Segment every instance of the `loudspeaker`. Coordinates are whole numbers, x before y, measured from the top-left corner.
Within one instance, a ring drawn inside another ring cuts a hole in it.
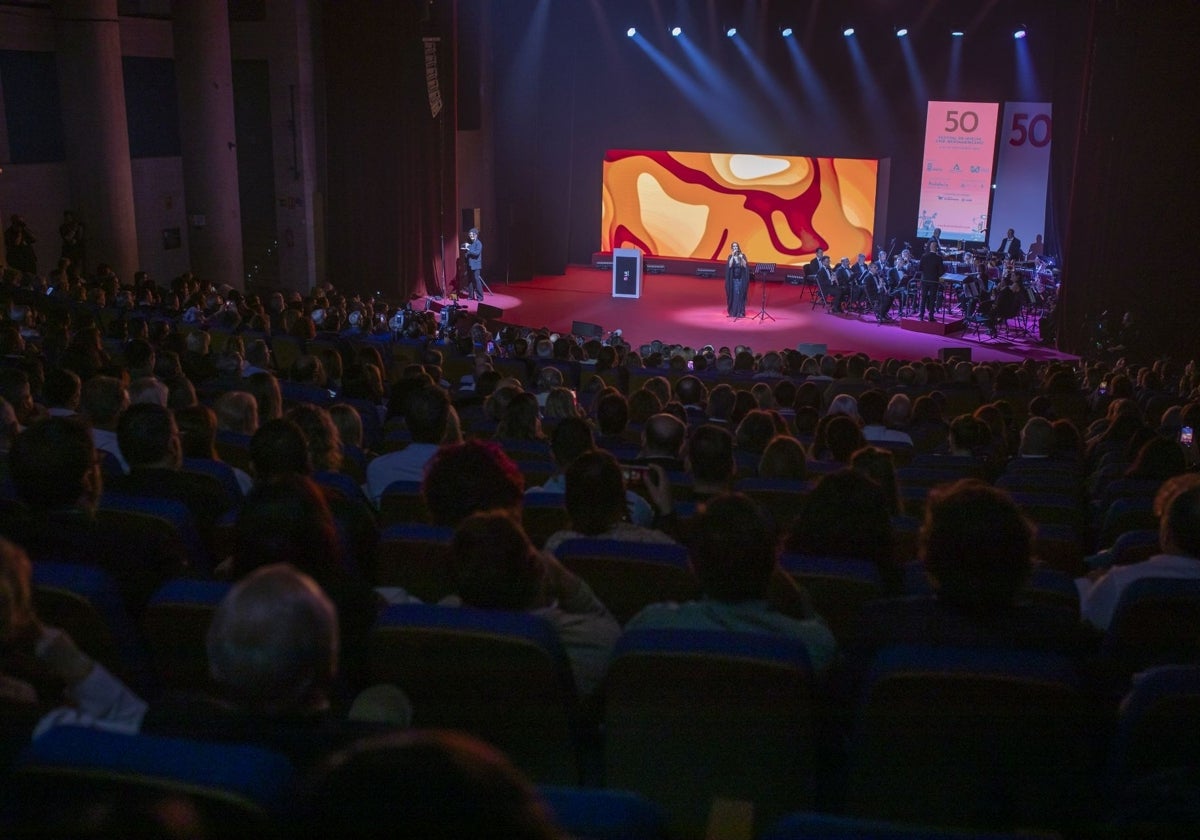
[[[497,319],[503,316],[504,310],[486,303],[480,302],[476,311],[478,316],[485,319]]]
[[[603,335],[603,330],[600,325],[586,322],[577,321],[573,321],[571,333],[575,335],[587,338],[601,338]]]
[[[828,351],[828,347],[826,343],[799,343],[796,348],[798,352],[809,356],[826,355]]]
[[[972,361],[972,353],[970,347],[944,347],[939,349],[938,354],[938,358],[940,362],[945,363],[951,361],[964,361],[968,362]]]
[[[461,218],[462,224],[461,231],[464,236],[472,228],[480,228],[480,208],[462,208],[461,213]]]

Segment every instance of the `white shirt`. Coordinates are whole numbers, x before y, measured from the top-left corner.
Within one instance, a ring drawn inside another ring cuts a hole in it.
[[[1181,555],[1158,554],[1140,563],[1112,567],[1101,577],[1093,583],[1084,578],[1076,579],[1081,601],[1081,615],[1084,621],[1101,630],[1107,630],[1122,594],[1135,581],[1146,578],[1200,579],[1200,559]]]
[[[378,506],[382,494],[388,485],[396,481],[423,481],[425,465],[437,452],[440,447],[436,444],[413,442],[401,450],[381,455],[370,461],[367,467],[367,492],[373,503]]]

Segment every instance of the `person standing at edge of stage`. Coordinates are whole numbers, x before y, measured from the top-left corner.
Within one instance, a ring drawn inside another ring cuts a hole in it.
[[[745,317],[745,307],[747,298],[749,277],[748,260],[738,242],[731,242],[731,252],[727,260],[726,283],[727,313],[729,317],[738,318]]]
[[[479,230],[473,227],[468,232],[468,241],[460,247],[465,251],[468,263],[469,277],[467,289],[469,299],[483,301],[483,286],[481,274],[483,245],[479,237]]]

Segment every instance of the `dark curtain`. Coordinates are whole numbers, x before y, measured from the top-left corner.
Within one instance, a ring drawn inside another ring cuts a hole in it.
[[[453,3],[428,4],[415,2],[374,3],[367,0],[326,0],[322,13],[326,114],[326,227],[329,280],[342,288],[367,294],[381,292],[390,300],[405,300],[415,294],[435,293],[441,288],[443,231],[454,248],[454,94],[452,41]],[[443,107],[439,118],[432,117],[427,94],[423,40],[424,36],[438,36],[439,76]]]
[[[1197,355],[1200,296],[1196,294],[1195,257],[1191,252],[1198,219],[1196,186],[1200,181],[1200,159],[1195,150],[1200,111],[1195,91],[1197,61],[1190,47],[1200,33],[1200,16],[1189,0],[1163,0],[1159,3],[1130,3],[1119,0],[1093,0],[1090,25],[1093,31],[1080,95],[1079,132],[1064,251],[1067,282],[1062,301],[1061,348],[1087,354],[1101,344],[1132,339],[1132,355],[1145,359],[1166,354],[1182,359]],[[1120,336],[1117,326],[1127,311],[1138,326],[1131,335]]]

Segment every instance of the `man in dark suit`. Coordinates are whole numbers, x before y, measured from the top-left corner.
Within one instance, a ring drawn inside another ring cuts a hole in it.
[[[924,319],[927,311],[929,321],[933,322],[941,292],[940,278],[945,272],[943,262],[935,239],[928,242],[926,252],[922,256],[919,264],[921,276],[921,301],[918,320]]]
[[[468,232],[468,242],[462,245],[466,256],[469,273],[468,298],[483,301],[483,286],[481,274],[483,246],[477,228],[471,228]]]
[[[1002,259],[1018,261],[1023,258],[1020,239],[1015,237],[1014,230],[1010,228],[1007,231],[1005,239],[1002,241],[996,252],[998,256]]]

